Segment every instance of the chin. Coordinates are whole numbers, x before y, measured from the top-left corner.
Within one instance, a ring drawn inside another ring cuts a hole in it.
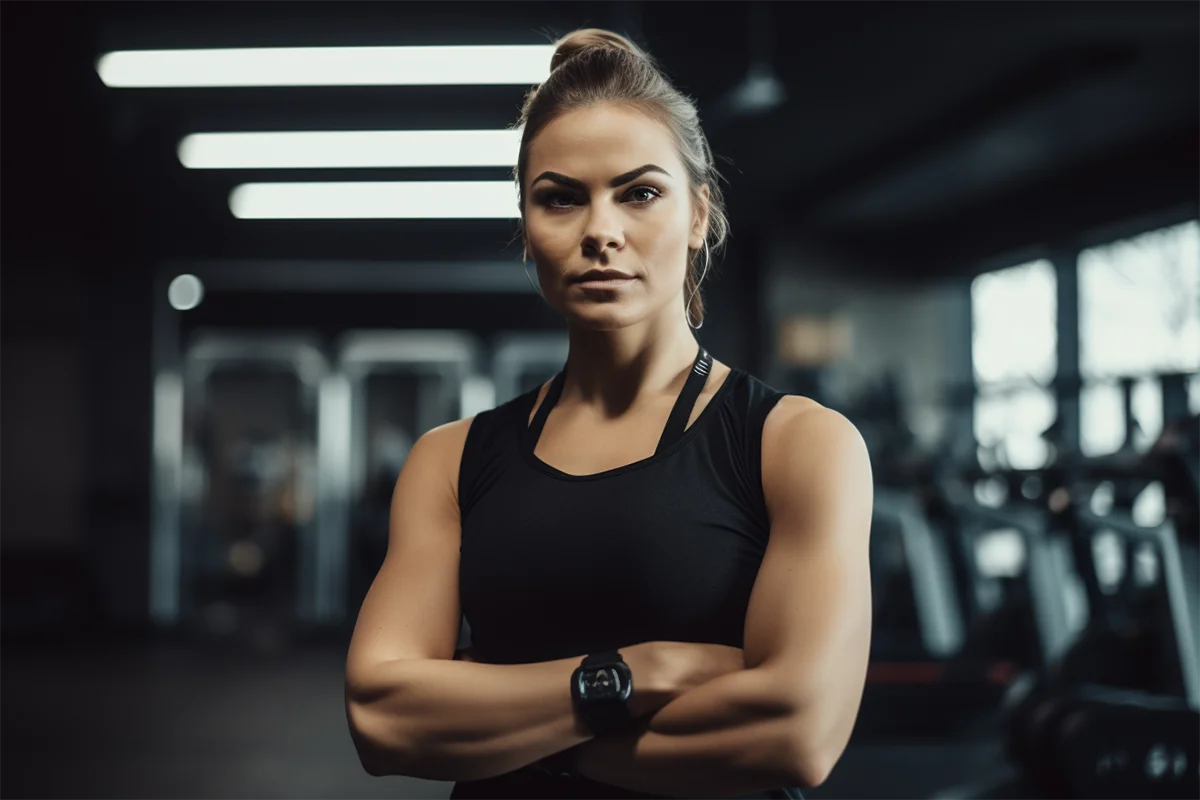
[[[632,309],[622,307],[616,304],[600,305],[592,305],[584,306],[569,306],[564,314],[569,323],[580,328],[599,331],[620,329],[640,321],[640,316],[634,313]]]

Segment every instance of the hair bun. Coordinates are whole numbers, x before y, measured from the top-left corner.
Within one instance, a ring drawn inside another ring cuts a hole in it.
[[[625,37],[607,30],[596,28],[587,28],[574,31],[557,40],[555,52],[551,60],[551,72],[566,61],[582,52],[590,50],[619,50],[628,52],[650,61],[648,55]]]

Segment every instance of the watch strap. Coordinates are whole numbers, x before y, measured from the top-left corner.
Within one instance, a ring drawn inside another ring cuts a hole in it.
[[[629,708],[629,695],[619,698],[609,698],[601,700],[594,700],[584,697],[581,692],[581,672],[606,668],[615,668],[632,693],[632,674],[628,665],[617,650],[600,652],[588,655],[572,675],[571,682],[572,697],[575,707],[587,726],[597,736],[613,735],[627,728],[633,722]]]

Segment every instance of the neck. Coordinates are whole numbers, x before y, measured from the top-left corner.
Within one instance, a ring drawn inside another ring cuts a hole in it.
[[[655,398],[663,394],[676,394],[695,360],[699,346],[693,332],[681,315],[679,319],[649,320],[640,324],[615,330],[591,330],[572,325],[569,329],[569,352],[561,401],[598,405],[613,413],[634,405],[641,400]]]

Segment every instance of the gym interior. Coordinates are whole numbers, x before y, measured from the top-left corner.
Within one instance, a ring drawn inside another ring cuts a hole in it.
[[[515,146],[491,160],[443,148],[440,159],[407,163],[339,132],[508,131],[535,77],[367,77],[232,61],[198,73],[136,60],[139,54],[185,50],[541,46],[578,27],[609,27],[644,45],[696,103],[723,176],[733,233],[703,291],[709,314],[696,338],[718,359],[840,412],[857,426],[869,448],[876,490],[870,539],[874,636],[861,710],[848,749],[812,798],[1198,797],[1200,570],[1200,4],[1184,2],[939,3],[627,2],[6,2],[0,5],[3,67],[0,565],[1,569],[3,797],[448,797],[450,783],[365,774],[347,730],[342,694],[346,651],[358,609],[386,551],[391,489],[413,443],[429,429],[501,404],[549,380],[567,358],[566,329],[525,272],[514,214],[377,213],[324,190],[376,182],[511,182]],[[314,187],[306,212],[271,206],[271,187],[285,182]],[[260,137],[303,131],[334,133],[294,149]],[[237,134],[259,134],[258,145],[238,150]]]

